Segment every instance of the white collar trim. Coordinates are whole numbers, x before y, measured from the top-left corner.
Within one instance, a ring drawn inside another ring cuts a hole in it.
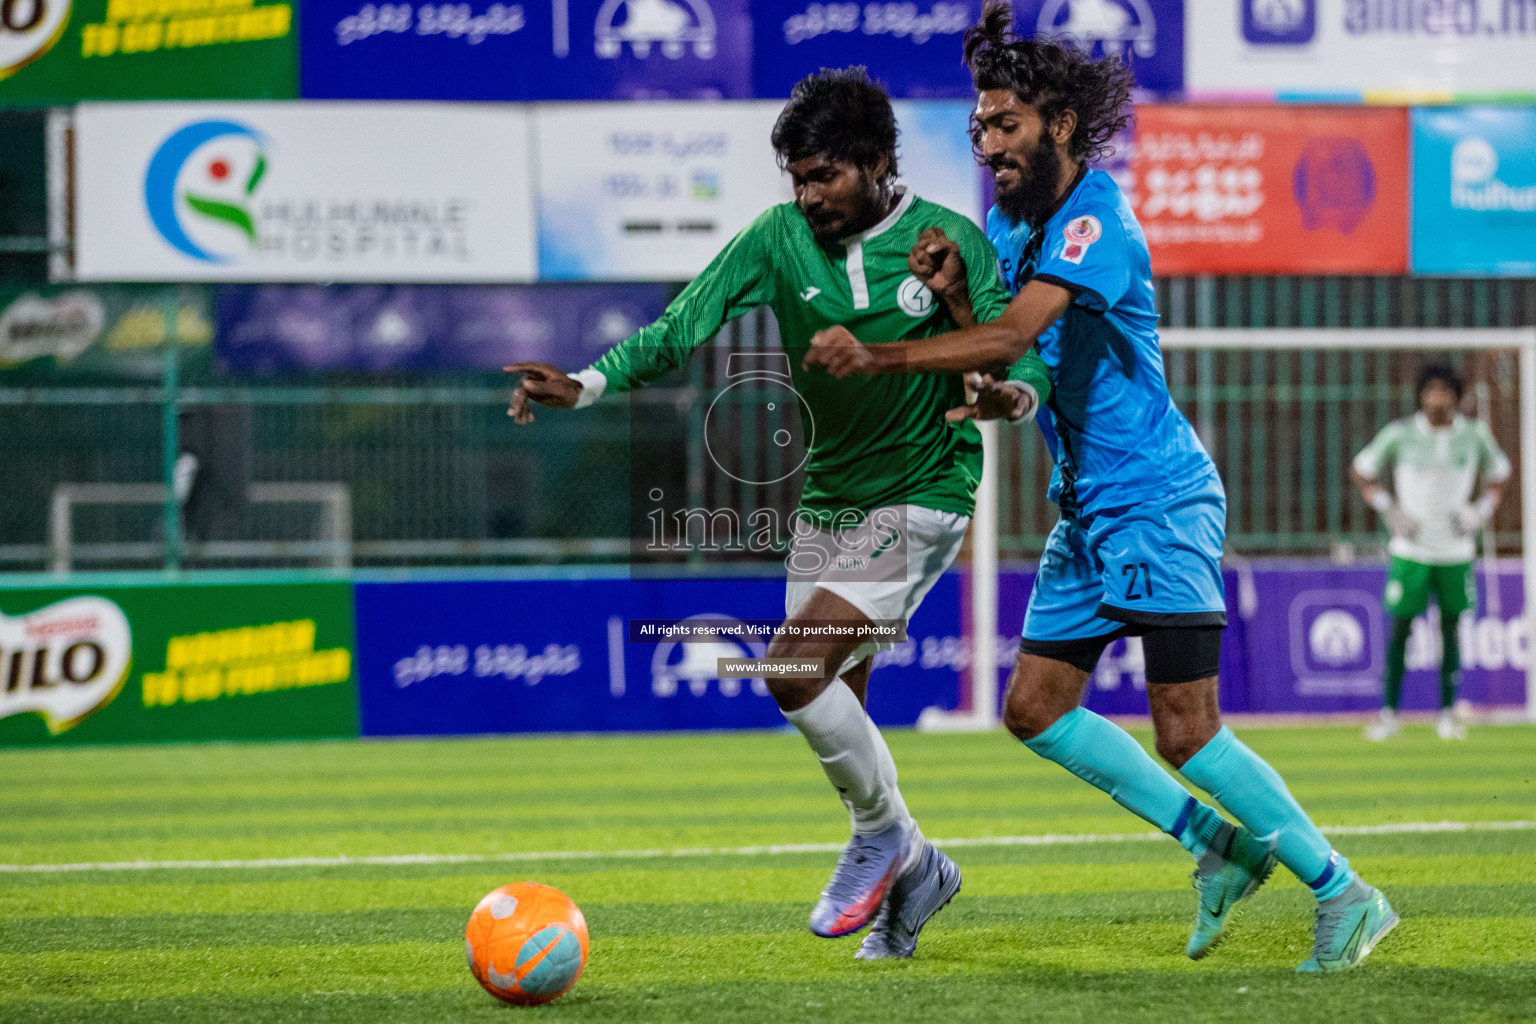
[[[1453,431],[1460,430],[1464,423],[1464,417],[1459,413],[1453,414],[1452,422],[1444,428],[1437,428],[1429,423],[1427,416],[1424,412],[1420,411],[1414,414],[1415,424],[1419,431],[1425,434],[1431,434],[1442,431]]]
[[[844,245],[867,242],[882,234],[894,226],[910,208],[916,196],[906,185],[897,185],[897,193],[900,197],[896,207],[884,219],[865,231],[848,237],[842,240]]]

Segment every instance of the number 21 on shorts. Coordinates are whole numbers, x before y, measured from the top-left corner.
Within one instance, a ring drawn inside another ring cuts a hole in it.
[[[1121,567],[1121,576],[1127,581],[1123,597],[1127,600],[1138,600],[1144,597],[1153,597],[1153,587],[1149,563],[1144,562],[1127,564]]]

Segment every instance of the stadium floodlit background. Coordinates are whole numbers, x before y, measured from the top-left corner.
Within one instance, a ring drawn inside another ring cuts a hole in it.
[[[1201,1016],[1536,1019],[1536,795],[1531,727],[1483,728],[1458,747],[1413,730],[1390,750],[1363,746],[1354,724],[1380,702],[1385,534],[1348,482],[1349,459],[1389,420],[1409,413],[1424,360],[1447,355],[1517,469],[1479,558],[1479,610],[1463,620],[1463,694],[1479,722],[1520,721],[1534,708],[1522,559],[1536,450],[1536,2],[1520,0],[1022,0],[1018,27],[1131,61],[1139,85],[1136,122],[1104,165],[1128,189],[1151,246],[1171,390],[1217,460],[1230,496],[1223,709],[1280,727],[1251,738],[1401,908],[1406,924],[1362,973],[1323,992],[1290,978],[1306,932],[1300,891],[1277,882],[1255,902],[1252,931],[1198,967],[1177,956],[1188,901],[1172,853],[1131,836],[1143,826],[998,736],[896,735],[904,789],[931,836],[956,839],[968,890],[928,933],[914,970],[855,970],[848,945],[810,940],[801,923],[844,826],[797,737],[765,734],[356,742],[356,738],[777,728],[783,721],[761,683],[715,679],[714,658],[744,647],[628,643],[631,617],[776,617],[783,599],[771,552],[646,551],[647,513],[751,504],[787,512],[799,485],[771,441],[792,405],[734,378],[732,357],[772,353],[778,334],[767,310],[737,319],[685,370],[631,397],[513,427],[502,365],[533,358],[576,370],[651,319],[739,228],[789,194],[767,136],[793,81],[821,67],[865,63],[897,99],[903,177],[919,194],[980,219],[990,198],[965,136],[972,94],[959,43],[981,0],[562,0],[366,3],[355,0],[3,0],[0,30],[0,747],[0,1014],[4,1020],[434,1020],[494,1011],[463,971],[458,928],[484,890],[524,874],[558,883],[589,912],[594,958],[578,991],[551,1009],[591,1019],[820,1018],[883,1012],[1172,1020],[1187,1003]],[[996,431],[992,528],[928,597],[905,644],[880,657],[869,708],[881,726],[914,726],[930,707],[986,725],[1054,508],[1044,498],[1050,462],[1034,428]],[[1145,714],[1140,648],[1117,642],[1091,678],[1088,705],[1107,714]],[[1405,709],[1433,708],[1439,625],[1425,615],[1410,644]],[[638,465],[669,494],[654,510],[633,487]],[[92,658],[49,651],[56,638],[89,637]]]

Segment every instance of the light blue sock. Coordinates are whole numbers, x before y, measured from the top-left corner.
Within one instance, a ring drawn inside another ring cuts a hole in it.
[[[1080,707],[1065,715],[1036,737],[1023,742],[1037,754],[1055,762],[1111,796],[1118,803],[1175,838],[1198,859],[1213,841],[1224,820],[1212,809],[1194,798],[1124,730],[1091,711]]]
[[[1182,767],[1184,776],[1208,792],[1259,837],[1273,846],[1278,859],[1310,886],[1317,899],[1327,899],[1345,890],[1355,877],[1345,858],[1338,854],[1304,812],[1274,769],[1224,727]]]

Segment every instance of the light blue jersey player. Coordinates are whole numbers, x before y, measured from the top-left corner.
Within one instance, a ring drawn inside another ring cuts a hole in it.
[[[1039,230],[1012,220],[996,206],[987,215],[988,236],[997,248],[1005,282],[1016,295],[1032,280],[1055,285],[1071,295],[1065,314],[1038,337],[1038,351],[1051,372],[1054,393],[1039,420],[1055,461],[1049,496],[1064,512],[1049,538],[1023,631],[1023,650],[1092,667],[1105,643],[1148,627],[1179,626],[1217,630],[1227,623],[1220,562],[1225,522],[1225,497],[1217,471],[1192,427],[1170,400],[1158,343],[1149,256],[1143,233],[1119,187],[1104,171],[1083,167]],[[1219,654],[1219,635],[1212,632],[1202,642]]]
[[[1280,861],[1306,883],[1317,898],[1313,955],[1297,969],[1307,972],[1344,970],[1359,964],[1399,920],[1383,895],[1359,878],[1305,814],[1276,772],[1221,723],[1218,702],[1219,639],[1226,620],[1220,563],[1225,521],[1225,495],[1211,459],[1169,397],[1158,345],[1149,253],[1133,211],[1111,178],[1086,166],[1125,124],[1132,77],[1114,57],[1095,61],[1073,49],[1013,39],[1008,4],[994,0],[966,36],[966,57],[979,95],[972,126],[975,152],[993,171],[997,203],[987,222],[1014,300],[998,320],[971,326],[964,263],[956,246],[935,229],[920,238],[908,266],[948,307],[960,331],[899,345],[864,346],[843,327],[822,331],[804,361],[835,374],[986,372],[974,404],[948,413],[949,418],[1017,418],[1034,405],[1028,385],[997,379],[1035,345],[1050,371],[1052,394],[1039,419],[1056,462],[1049,495],[1061,508],[1036,577],[1003,712],[1006,726],[1035,753],[1056,762],[1178,840],[1195,857],[1199,903],[1186,954],[1199,960],[1215,949],[1242,905]],[[1194,798],[1121,728],[1079,706],[1087,676],[1112,638],[1142,636],[1149,702],[1159,754],[1238,819],[1234,825]]]

